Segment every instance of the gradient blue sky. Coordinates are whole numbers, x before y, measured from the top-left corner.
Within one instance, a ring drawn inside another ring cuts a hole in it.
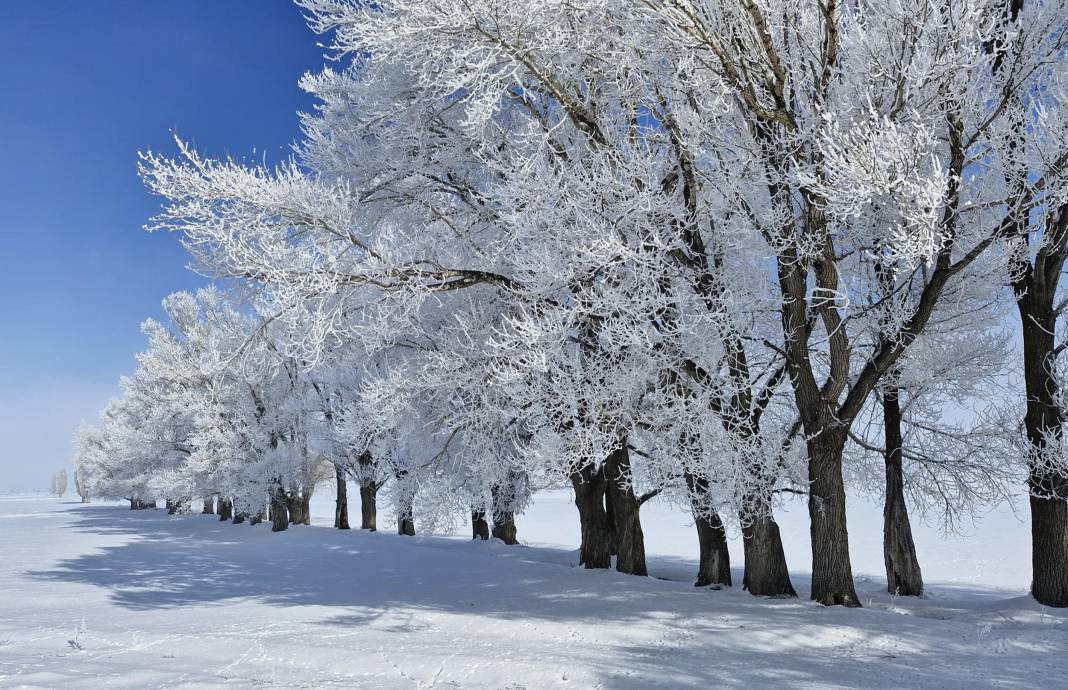
[[[208,154],[284,158],[299,133],[297,112],[310,110],[313,102],[296,87],[299,76],[324,64],[318,37],[306,28],[299,9],[286,0],[77,0],[29,2],[0,1],[0,346],[0,491],[44,488],[52,470],[70,461],[72,434],[81,419],[90,419],[117,390],[118,376],[132,372],[134,354],[145,346],[138,326],[145,317],[161,315],[161,299],[171,291],[193,288],[206,282],[185,268],[188,259],[174,235],[145,233],[141,227],[161,203],[145,191],[136,175],[137,151],[150,148],[173,153],[172,131]]]

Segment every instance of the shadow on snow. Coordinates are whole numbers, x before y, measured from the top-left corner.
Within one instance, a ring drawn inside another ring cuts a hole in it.
[[[255,601],[274,606],[323,606],[338,612],[315,625],[371,626],[383,632],[412,633],[421,630],[420,611],[479,616],[494,620],[613,626],[620,640],[611,646],[612,667],[600,669],[609,688],[640,688],[670,668],[673,687],[742,684],[879,684],[868,665],[893,665],[880,671],[917,685],[955,686],[973,680],[975,655],[987,655],[999,639],[998,654],[1043,654],[1054,663],[1064,638],[1063,617],[1055,618],[1049,634],[1020,645],[1006,644],[1021,623],[998,609],[1031,611],[1033,602],[1005,598],[1005,593],[957,586],[940,588],[932,598],[905,602],[873,589],[865,611],[820,607],[804,599],[756,599],[736,588],[712,593],[675,580],[688,578],[697,565],[684,559],[650,558],[651,571],[667,580],[563,567],[576,561],[576,552],[542,547],[514,547],[442,537],[401,538],[391,534],[297,526],[273,535],[266,524],[253,527],[219,522],[215,516],[166,516],[162,511],[134,512],[101,505],[70,508],[75,518],[68,528],[103,535],[127,535],[131,540],[58,562],[53,569],[29,573],[34,578],[107,588],[115,605],[141,611]],[[983,679],[1007,687],[1030,687],[1041,673],[1033,664],[1002,663]],[[594,665],[603,665],[604,645],[578,643],[573,646]],[[978,611],[997,621],[994,625],[968,620]],[[646,632],[628,645],[629,625]],[[793,575],[799,590],[807,589],[808,577]],[[649,644],[647,631],[655,629],[657,642]],[[589,655],[600,645],[600,662]],[[736,569],[733,580],[740,584],[743,574]]]

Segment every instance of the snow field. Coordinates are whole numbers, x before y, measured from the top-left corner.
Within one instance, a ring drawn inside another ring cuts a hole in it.
[[[1068,687],[1068,614],[1036,605],[1026,594],[1029,567],[1027,526],[1006,509],[987,516],[968,537],[948,536],[917,525],[917,546],[931,594],[918,602],[883,593],[879,509],[855,498],[849,522],[854,565],[865,610],[827,609],[807,601],[807,526],[800,503],[780,515],[787,555],[801,599],[757,599],[736,588],[713,591],[690,586],[696,567],[696,538],[684,512],[656,501],[642,508],[651,578],[576,569],[577,516],[568,491],[542,492],[518,522],[521,547],[467,541],[462,523],[456,536],[399,537],[388,532],[332,531],[332,498],[323,490],[313,502],[313,525],[272,535],[268,526],[234,526],[200,514],[168,517],[163,510],[130,512],[120,505],[85,505],[47,497],[0,497],[0,688],[538,688],[881,687]],[[741,544],[731,543],[735,582],[741,581]]]

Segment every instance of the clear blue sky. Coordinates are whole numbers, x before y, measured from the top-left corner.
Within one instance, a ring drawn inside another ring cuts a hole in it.
[[[295,84],[302,73],[317,70],[324,63],[318,37],[305,27],[300,10],[286,0],[55,0],[23,2],[0,0],[0,343],[0,490],[44,488],[51,471],[70,460],[72,435],[80,419],[90,419],[115,391],[119,376],[133,371],[133,355],[145,346],[138,324],[147,317],[161,315],[160,300],[172,291],[197,287],[205,282],[185,268],[188,259],[174,235],[147,234],[140,228],[161,204],[144,190],[136,174],[137,151],[149,148],[173,152],[172,130],[212,155],[285,157],[299,133],[297,112],[313,106]]]

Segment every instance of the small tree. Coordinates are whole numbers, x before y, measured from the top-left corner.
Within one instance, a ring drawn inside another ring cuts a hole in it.
[[[80,496],[82,503],[90,503],[90,493],[85,479],[83,469],[76,467],[74,477],[76,493]]]
[[[58,497],[62,497],[67,490],[68,476],[65,468],[61,468],[52,474],[50,485],[50,490],[52,494]]]

